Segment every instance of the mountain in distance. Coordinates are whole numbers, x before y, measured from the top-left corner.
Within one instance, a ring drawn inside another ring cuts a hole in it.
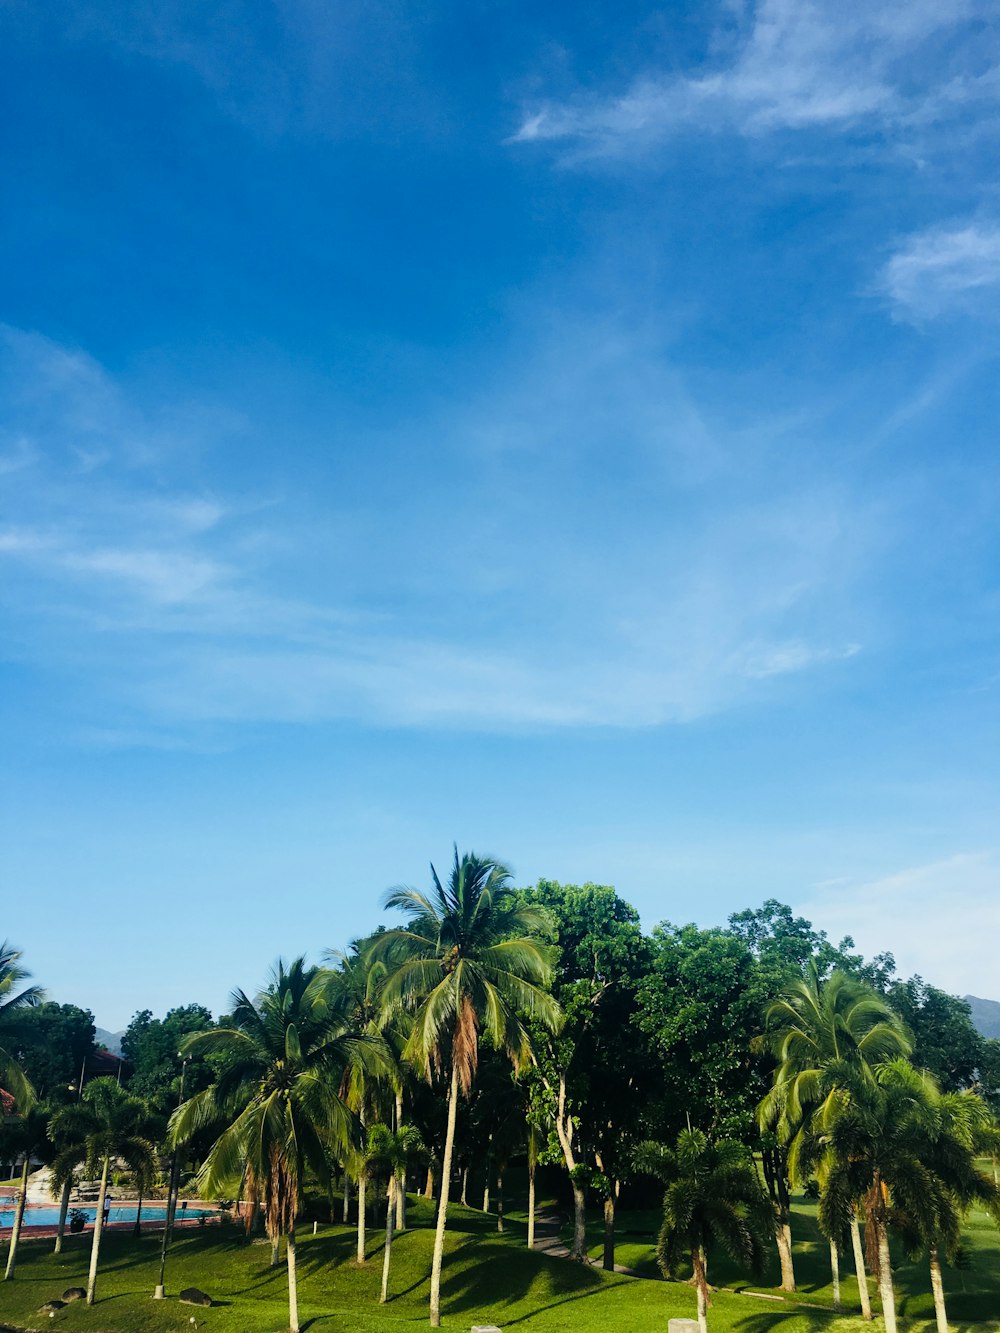
[[[965,995],[964,999],[970,1006],[974,1026],[985,1038],[1000,1038],[1000,1002],[969,995]]]
[[[99,1047],[103,1047],[116,1056],[121,1056],[121,1042],[124,1032],[113,1033],[99,1027],[95,1027],[95,1044]],[[1000,1012],[1000,1004],[996,1007]]]

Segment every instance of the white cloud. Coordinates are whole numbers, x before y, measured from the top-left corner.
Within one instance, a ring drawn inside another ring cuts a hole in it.
[[[745,31],[721,43],[735,49],[712,70],[689,75],[646,73],[616,96],[588,96],[529,109],[513,140],[576,139],[590,143],[597,151],[616,152],[690,130],[730,130],[753,137],[779,130],[858,127],[866,133],[933,120],[976,98],[994,99],[997,93],[994,71],[969,73],[961,56],[975,37],[975,59],[981,62],[989,50],[982,36],[962,27],[982,7],[973,0],[943,5],[925,0],[873,0],[868,4],[835,4],[828,0],[760,0]],[[947,35],[957,49],[949,59],[929,57],[927,48]]]
[[[900,318],[921,320],[976,306],[981,296],[993,294],[1000,283],[1000,225],[971,222],[961,225],[936,227],[910,237],[890,259],[881,275],[881,285]]]
[[[29,440],[31,463],[7,476],[7,512],[18,519],[1,537],[9,642],[20,656],[88,680],[95,708],[123,710],[110,730],[138,736],[188,724],[357,718],[389,725],[484,727],[649,726],[690,721],[775,690],[791,675],[832,668],[857,651],[858,608],[849,593],[866,549],[865,513],[837,490],[816,482],[778,482],[766,429],[759,477],[746,433],[737,447],[685,389],[655,342],[613,327],[541,328],[491,383],[469,391],[463,411],[408,426],[412,440],[393,439],[394,458],[427,458],[426,440],[446,441],[435,475],[420,471],[421,504],[413,506],[408,489],[370,509],[293,494],[281,505],[188,491],[179,481],[161,425],[151,441],[145,413],[89,358],[7,332],[21,397],[7,400],[11,431]],[[75,445],[99,433],[108,459],[93,471],[81,470]],[[426,538],[453,530],[455,512],[475,514],[474,528],[459,542]],[[83,719],[91,734],[108,734],[106,717]]]
[[[900,975],[920,974],[929,982],[955,994],[971,993],[1000,1000],[1000,967],[995,943],[1000,936],[1000,852],[992,850],[959,853],[929,864],[912,867],[874,880],[831,885],[797,908],[836,939],[848,933],[867,956],[886,950],[894,954]]]

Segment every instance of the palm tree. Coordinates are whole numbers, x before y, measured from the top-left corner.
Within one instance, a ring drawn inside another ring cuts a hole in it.
[[[86,1303],[95,1303],[100,1249],[104,1224],[104,1210],[111,1159],[122,1160],[133,1176],[140,1190],[146,1192],[155,1174],[156,1160],[151,1117],[147,1104],[121,1088],[115,1079],[104,1077],[93,1080],[85,1089],[80,1106],[86,1117],[80,1116],[74,1131],[80,1134],[85,1152],[84,1174],[90,1179],[100,1168],[101,1180],[92,1243]],[[63,1165],[60,1160],[56,1178],[62,1178]],[[77,1152],[78,1144],[72,1149],[66,1148],[67,1154]]]
[[[34,1103],[35,1095],[30,1082],[9,1048],[16,1043],[18,1033],[18,1016],[24,1009],[35,1006],[43,1000],[44,992],[37,986],[18,988],[31,974],[20,965],[21,953],[6,940],[0,943],[0,1083],[12,1096],[18,1109],[23,1113]]]
[[[2,1128],[3,1153],[12,1157],[23,1154],[22,1176],[9,1244],[4,1280],[11,1280],[15,1275],[16,1257],[25,1208],[30,1165],[33,1157],[47,1158],[51,1147],[48,1135],[48,1114],[36,1104],[24,1114],[9,1118]]]
[[[667,1185],[663,1203],[663,1219],[657,1243],[657,1260],[665,1277],[674,1278],[684,1262],[690,1259],[697,1293],[697,1314],[701,1333],[707,1333],[707,1311],[710,1299],[706,1264],[712,1251],[721,1246],[733,1259],[756,1272],[762,1264],[765,1240],[772,1228],[770,1209],[745,1146],[731,1140],[712,1144],[700,1130],[682,1130],[673,1149],[650,1141],[637,1147],[633,1162],[637,1170],[657,1176]]]
[[[408,1161],[424,1149],[423,1140],[414,1126],[401,1125],[393,1132],[385,1123],[375,1123],[370,1129],[367,1138],[368,1161],[385,1170],[388,1178],[385,1243],[380,1303],[386,1303],[387,1297],[393,1235],[396,1216],[396,1201],[400,1178],[404,1179]]]
[[[285,1235],[288,1276],[290,1328],[298,1333],[298,1315],[295,1228],[304,1174],[308,1165],[325,1180],[330,1149],[340,1156],[357,1137],[357,1124],[341,1092],[347,1069],[355,1063],[378,1069],[382,1055],[375,1042],[351,1028],[347,1009],[332,972],[307,966],[300,957],[287,966],[279,960],[268,985],[254,1003],[242,990],[231,995],[232,1027],[190,1035],[181,1045],[184,1055],[213,1053],[223,1058],[223,1069],[214,1085],[186,1101],[171,1118],[171,1141],[181,1145],[203,1128],[223,1126],[198,1173],[200,1189],[213,1196],[240,1188],[251,1205],[251,1216],[260,1207],[272,1244]]]
[[[820,1202],[820,1224],[826,1234],[835,1235],[846,1230],[858,1199],[863,1200],[870,1255],[876,1265],[886,1333],[896,1333],[896,1313],[889,1241],[889,1227],[904,1222],[903,1230],[927,1236],[939,1232],[945,1223],[946,1191],[925,1158],[940,1129],[940,1094],[931,1074],[915,1070],[906,1059],[900,1058],[879,1065],[872,1080],[856,1076],[838,1091],[802,1146],[803,1161],[826,1160],[826,1183]]]
[[[949,1333],[940,1254],[954,1262],[961,1249],[961,1227],[964,1216],[975,1203],[1000,1217],[1000,1190],[992,1177],[979,1170],[977,1158],[996,1143],[996,1130],[987,1104],[973,1092],[938,1094],[934,1087],[928,1090],[928,1098],[936,1114],[936,1124],[928,1125],[922,1119],[914,1126],[920,1160],[932,1172],[933,1185],[918,1197],[918,1211],[907,1212],[902,1206],[894,1208],[890,1221],[901,1234],[910,1256],[915,1259],[927,1250],[938,1333]]]
[[[52,1189],[61,1192],[59,1217],[53,1253],[61,1253],[69,1204],[77,1167],[83,1163],[87,1152],[86,1139],[92,1127],[93,1117],[90,1108],[80,1100],[60,1106],[53,1114],[49,1131],[54,1150],[52,1165]]]
[[[551,977],[551,954],[537,938],[548,923],[544,909],[519,903],[512,888],[510,870],[498,861],[468,853],[460,858],[456,845],[452,870],[446,886],[431,865],[432,889],[428,896],[413,888],[397,888],[388,894],[385,906],[402,911],[409,920],[406,928],[389,931],[374,942],[377,955],[387,960],[390,970],[383,992],[386,1011],[410,1010],[415,1020],[403,1055],[423,1068],[429,1081],[434,1071],[448,1070],[447,1120],[431,1277],[430,1326],[440,1327],[440,1285],[459,1093],[469,1096],[477,1072],[481,1034],[497,1049],[505,1051],[517,1070],[530,1058],[530,1042],[524,1017],[532,1017],[554,1029],[560,1016],[557,1004],[544,989]]]
[[[764,1040],[777,1061],[773,1085],[758,1107],[758,1118],[762,1131],[774,1134],[790,1175],[803,1177],[796,1168],[799,1148],[814,1121],[821,1120],[834,1103],[845,1080],[860,1076],[871,1081],[876,1064],[909,1053],[911,1045],[899,1018],[870,986],[838,970],[823,982],[815,960],[810,960],[803,978],[793,983],[767,1010]],[[795,1290],[787,1193],[777,1189],[774,1195],[775,1232],[781,1261],[783,1290]],[[871,1317],[857,1218],[853,1215],[850,1224],[863,1313],[866,1318]],[[839,1264],[838,1237],[829,1236],[836,1303],[839,1307]]]

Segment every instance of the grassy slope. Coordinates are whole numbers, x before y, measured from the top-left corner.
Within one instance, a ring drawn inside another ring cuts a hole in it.
[[[44,1301],[85,1280],[90,1238],[73,1237],[59,1260],[50,1254],[51,1241],[23,1243],[15,1282],[0,1285],[0,1320],[24,1327],[58,1327],[102,1333],[182,1333],[194,1314],[199,1328],[251,1333],[272,1333],[287,1326],[286,1269],[269,1270],[269,1246],[246,1244],[237,1230],[208,1228],[179,1236],[171,1255],[167,1289],[175,1293],[184,1285],[199,1285],[224,1304],[207,1311],[149,1299],[156,1280],[159,1249],[155,1234],[136,1242],[129,1236],[109,1235],[94,1309],[71,1306],[52,1320],[34,1314]],[[662,1333],[670,1316],[694,1314],[690,1287],[607,1275],[526,1251],[516,1220],[504,1238],[495,1236],[495,1219],[459,1207],[455,1215],[443,1283],[444,1328],[467,1330],[474,1323],[493,1323],[537,1333]],[[412,1230],[396,1238],[391,1286],[396,1296],[386,1308],[376,1305],[381,1269],[381,1236],[370,1237],[368,1265],[361,1270],[354,1264],[354,1230],[328,1226],[300,1238],[300,1305],[302,1318],[317,1333],[342,1329],[370,1333],[425,1327],[432,1234],[426,1229]],[[778,1305],[726,1291],[715,1296],[709,1322],[714,1333],[841,1333],[863,1327],[857,1319],[837,1319],[821,1310]],[[972,1232],[979,1259],[974,1273],[950,1275],[949,1290],[953,1328],[960,1333],[1000,1311],[1000,1244],[984,1222]],[[819,1247],[802,1249],[799,1265],[804,1301],[830,1304]],[[902,1328],[920,1329],[930,1317],[930,1304],[909,1293],[903,1271]],[[429,1222],[431,1209],[422,1201],[410,1210],[414,1222]],[[642,1258],[643,1247],[630,1240],[622,1249],[622,1259]],[[959,1289],[964,1278],[970,1294],[964,1306]],[[720,1262],[713,1276],[720,1282],[728,1276]],[[857,1290],[845,1281],[845,1300],[853,1299]],[[806,1246],[816,1242],[799,1226]],[[977,1333],[998,1325],[977,1324]]]

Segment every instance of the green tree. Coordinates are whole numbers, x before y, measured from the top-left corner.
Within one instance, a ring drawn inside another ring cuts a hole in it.
[[[53,1253],[62,1252],[68,1208],[77,1169],[82,1165],[87,1155],[87,1139],[93,1128],[93,1115],[89,1105],[78,1100],[61,1105],[53,1111],[49,1132],[53,1147],[52,1172],[52,1187],[60,1193],[60,1208]]]
[[[636,1024],[636,991],[649,965],[650,949],[640,929],[638,913],[609,886],[587,883],[579,887],[543,880],[521,894],[524,902],[548,911],[554,927],[551,938],[557,950],[553,993],[564,1015],[557,1034],[539,1028],[535,1033],[536,1063],[528,1079],[531,1118],[552,1128],[543,1158],[565,1164],[574,1197],[574,1235],[571,1254],[578,1262],[586,1262],[586,1192],[588,1183],[597,1187],[603,1201],[605,1220],[605,1268],[614,1269],[616,1206],[631,1147],[638,1139],[653,1071],[652,1044]]]
[[[21,987],[21,983],[31,975],[20,963],[21,953],[6,940],[0,945],[0,1083],[13,1097],[19,1110],[25,1112],[35,1100],[35,1091],[15,1054],[22,1037],[22,1021],[31,1009],[43,1001],[44,994],[38,986]]]
[[[306,1167],[326,1180],[328,1151],[342,1155],[357,1138],[357,1126],[341,1092],[349,1068],[356,1063],[375,1067],[381,1058],[377,1045],[351,1027],[347,1008],[332,972],[307,966],[301,957],[287,967],[279,960],[267,987],[254,1002],[241,990],[232,995],[231,1026],[192,1034],[181,1044],[184,1054],[220,1057],[221,1071],[215,1083],[187,1100],[171,1117],[171,1141],[180,1145],[208,1126],[222,1127],[198,1174],[199,1187],[211,1196],[242,1190],[253,1211],[261,1209],[271,1242],[286,1236],[290,1328],[298,1333],[298,1310],[295,1229]]]
[[[404,1179],[408,1163],[425,1149],[418,1130],[414,1126],[402,1125],[393,1132],[384,1122],[372,1124],[367,1136],[367,1156],[369,1161],[385,1171],[387,1178],[387,1199],[385,1239],[380,1303],[387,1303],[393,1237],[396,1214],[396,1196],[400,1179]]]
[[[110,1076],[93,1080],[84,1090],[81,1107],[86,1114],[86,1121],[77,1127],[85,1150],[84,1172],[90,1179],[100,1170],[100,1186],[92,1243],[86,1302],[92,1305],[96,1298],[97,1278],[110,1164],[112,1159],[123,1161],[133,1177],[140,1192],[145,1194],[154,1177],[156,1167],[155,1126],[147,1104],[123,1089]],[[61,1167],[56,1168],[57,1179],[61,1179]]]
[[[15,1275],[16,1257],[25,1208],[30,1167],[33,1158],[49,1159],[51,1146],[48,1135],[48,1112],[35,1102],[29,1109],[21,1114],[0,1121],[0,1155],[14,1157],[23,1155],[21,1180],[9,1245],[4,1280],[11,1280]]]
[[[777,1062],[772,1087],[759,1103],[758,1114],[761,1129],[775,1133],[778,1141],[789,1149],[789,1166],[794,1177],[803,1178],[802,1151],[817,1127],[837,1105],[845,1084],[874,1080],[874,1069],[883,1061],[909,1052],[909,1041],[897,1016],[871,987],[844,972],[835,970],[825,982],[814,959],[807,964],[805,976],[792,984],[767,1010],[765,1041]],[[783,1272],[791,1266],[791,1243],[786,1218],[777,1232]],[[838,1233],[829,1233],[836,1303],[839,1304],[839,1270]],[[862,1260],[857,1273],[864,1314],[867,1318],[867,1287]],[[851,1218],[851,1231],[856,1263],[862,1258],[856,1218]]]
[[[532,1052],[526,1022],[533,1018],[554,1029],[559,1019],[558,1006],[545,989],[551,978],[550,954],[537,937],[549,926],[545,911],[521,902],[512,890],[509,870],[497,861],[467,853],[460,858],[456,846],[452,871],[445,885],[431,866],[433,888],[428,896],[413,888],[398,888],[387,894],[386,907],[401,911],[409,920],[406,928],[387,931],[378,944],[378,951],[391,965],[383,996],[388,1013],[408,1008],[415,1018],[404,1055],[422,1067],[429,1079],[434,1069],[449,1069],[447,1119],[431,1279],[430,1326],[440,1327],[440,1284],[459,1094],[468,1096],[476,1076],[481,1035],[497,1049],[505,1050],[516,1069],[526,1064]]]
[[[181,1046],[189,1035],[211,1029],[214,1025],[211,1012],[201,1004],[192,1003],[170,1009],[163,1019],[154,1018],[149,1009],[136,1012],[122,1038],[122,1055],[132,1068],[128,1087],[135,1095],[145,1098],[163,1114],[169,1114],[176,1105],[182,1070]],[[189,1060],[184,1075],[185,1087],[189,1095],[204,1089],[212,1082],[215,1072],[211,1061],[202,1055]]]
[[[974,1085],[984,1058],[985,1041],[975,1028],[967,1001],[946,993],[914,976],[908,980],[895,982],[887,991],[887,999],[912,1034],[912,1058],[915,1065],[932,1073],[944,1091],[960,1091]]]
[[[657,1260],[665,1277],[675,1278],[685,1261],[691,1264],[697,1295],[697,1316],[702,1333],[707,1333],[707,1311],[709,1306],[708,1263],[713,1251],[721,1247],[736,1261],[757,1274],[762,1264],[765,1240],[771,1229],[770,1210],[745,1146],[732,1140],[712,1144],[700,1130],[682,1130],[673,1149],[651,1142],[640,1144],[634,1155],[636,1169],[654,1175],[664,1182],[663,1218],[657,1244]]]
[[[18,1059],[40,1098],[57,1097],[71,1087],[78,1088],[85,1061],[94,1053],[94,1019],[91,1013],[74,1005],[43,1002],[27,1009],[19,1016]]]

